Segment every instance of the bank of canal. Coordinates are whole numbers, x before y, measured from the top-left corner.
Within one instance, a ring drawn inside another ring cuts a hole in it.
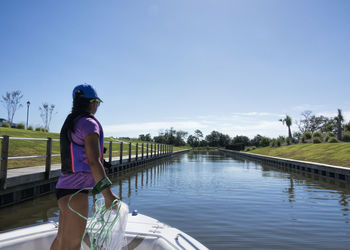
[[[153,163],[141,168],[113,177],[114,189],[131,208],[180,229],[194,237],[211,249],[313,249],[348,249],[350,244],[350,188],[348,184],[307,174],[284,170],[265,164],[237,158],[217,152],[196,153],[192,152],[159,162]],[[54,195],[47,195],[34,200],[0,210],[0,230],[38,223],[49,220],[57,221],[58,211]]]

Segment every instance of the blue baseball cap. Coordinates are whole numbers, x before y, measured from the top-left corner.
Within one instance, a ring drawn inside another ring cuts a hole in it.
[[[102,102],[102,101],[98,96],[96,91],[93,86],[90,85],[85,83],[77,86],[73,89],[73,93],[72,95],[74,100],[74,98],[77,92],[80,92],[80,94],[83,98],[92,99],[97,99]]]

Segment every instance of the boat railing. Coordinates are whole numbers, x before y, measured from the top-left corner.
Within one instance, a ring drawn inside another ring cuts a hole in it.
[[[199,248],[186,237],[182,234],[181,233],[177,234],[177,235],[175,239],[178,244],[181,245],[179,241],[180,236],[182,238],[195,249],[198,250],[200,250],[200,248]],[[186,249],[185,247],[184,249]]]

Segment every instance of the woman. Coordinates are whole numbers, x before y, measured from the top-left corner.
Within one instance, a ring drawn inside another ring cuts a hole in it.
[[[60,135],[61,153],[61,167],[62,173],[56,185],[56,194],[60,211],[58,233],[51,246],[52,250],[60,249],[64,250],[79,249],[86,225],[86,220],[82,218],[68,208],[68,201],[71,195],[82,189],[84,189],[73,197],[70,202],[71,207],[82,215],[88,218],[88,189],[93,188],[93,193],[103,192],[106,207],[110,208],[114,200],[120,198],[111,192],[110,187],[111,183],[106,175],[103,165],[103,132],[102,127],[98,121],[94,116],[98,108],[101,101],[93,87],[87,84],[83,84],[75,87],[73,91],[73,106],[71,114],[68,115],[62,127]]]

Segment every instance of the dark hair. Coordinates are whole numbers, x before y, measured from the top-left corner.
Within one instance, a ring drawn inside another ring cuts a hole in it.
[[[89,98],[84,98],[82,93],[81,91],[77,91],[74,96],[73,103],[73,105],[71,114],[68,115],[67,120],[67,126],[69,131],[70,129],[73,133],[74,131],[74,124],[76,120],[78,117],[89,116],[90,114],[90,103],[91,103]]]
[[[76,113],[81,114],[86,113],[90,111],[90,100],[92,99],[85,98],[83,97],[83,93],[79,90],[77,91],[76,92],[73,101],[72,113]]]

